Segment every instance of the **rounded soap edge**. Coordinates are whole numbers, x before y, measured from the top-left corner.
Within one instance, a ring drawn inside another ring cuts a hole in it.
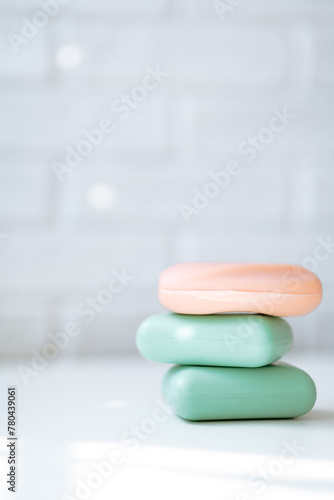
[[[309,397],[311,398],[311,402],[310,405],[308,405],[306,410],[296,416],[296,417],[300,417],[307,414],[308,413],[312,410],[316,402],[317,398],[317,390],[316,385],[313,379],[307,372],[302,369],[298,367],[294,367],[298,370],[303,373],[304,378],[308,381],[309,387]]]

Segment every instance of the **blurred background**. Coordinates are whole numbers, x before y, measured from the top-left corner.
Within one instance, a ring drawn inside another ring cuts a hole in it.
[[[333,498],[333,451],[328,445],[333,436],[333,380],[334,268],[334,144],[334,1],[323,0],[0,0],[0,360],[0,497],[7,498],[8,449],[6,404],[8,387],[17,386],[17,499],[52,500],[89,497],[78,494],[78,485],[88,483],[112,450],[120,451],[126,462],[93,493],[94,500],[139,498],[167,500],[181,498],[224,500],[256,497],[262,471],[269,471],[265,500],[292,498],[327,500]],[[284,359],[307,371],[317,384],[317,406],[302,419],[189,423],[166,410],[166,422],[152,418],[165,407],[159,386],[168,366],[144,360],[136,351],[135,336],[140,321],[164,310],[157,298],[158,275],[166,268],[181,261],[279,261],[307,266],[323,281],[324,297],[320,308],[305,317],[289,318],[297,346]],[[287,446],[297,446],[296,460],[282,462],[278,461]],[[131,438],[140,448],[130,453]]]
[[[334,251],[329,242],[334,242],[333,149],[334,115],[334,3],[329,0],[264,1],[160,0],[57,0],[1,0],[0,75],[1,79],[0,190],[0,355],[31,355],[32,349],[41,350],[52,334],[62,333],[71,320],[80,324],[81,334],[72,339],[62,354],[135,351],[135,333],[139,323],[148,316],[163,311],[157,300],[157,283],[160,272],[174,263],[195,260],[279,261],[305,265],[318,274],[325,286],[322,306],[308,317],[291,319],[297,346],[308,348],[334,345],[331,327],[334,320]],[[209,192],[210,172],[225,170],[229,161],[237,161],[241,170],[226,187],[213,190],[215,197],[205,199],[197,193]],[[116,273],[132,276],[117,294],[105,290]],[[269,129],[276,112],[292,114],[279,132]],[[95,132],[102,124],[107,127],[109,132]],[[253,153],[244,154],[248,146],[253,148]],[[193,209],[186,221],[183,213]],[[72,162],[65,162],[70,150]]]

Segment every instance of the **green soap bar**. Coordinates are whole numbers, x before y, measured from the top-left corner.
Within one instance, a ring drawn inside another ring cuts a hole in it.
[[[137,347],[141,354],[146,358],[153,361],[173,364],[192,365],[255,367],[267,365],[281,358],[291,348],[293,339],[292,331],[288,323],[282,318],[263,315],[245,314],[217,315],[210,315],[204,316],[167,313],[153,316],[146,319],[140,326],[137,333]]]
[[[289,364],[279,362],[275,364],[259,368],[241,368],[186,366],[174,366],[165,374],[162,384],[162,388],[164,397],[173,410],[180,416],[189,420],[263,419],[276,418],[290,418],[303,415],[312,409],[316,400],[316,387],[310,376],[303,371]]]

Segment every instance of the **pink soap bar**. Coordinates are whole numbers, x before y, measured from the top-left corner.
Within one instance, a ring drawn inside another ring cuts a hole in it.
[[[312,311],[320,304],[322,297],[322,284],[315,274],[300,266],[284,264],[197,262],[175,264],[162,272],[159,279],[159,299],[162,305],[173,312],[187,314],[207,314],[233,312],[261,313],[276,316],[297,316],[304,315]]]

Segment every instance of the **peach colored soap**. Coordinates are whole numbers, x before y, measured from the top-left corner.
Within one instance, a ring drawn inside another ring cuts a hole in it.
[[[173,312],[187,314],[206,314],[236,312],[261,313],[276,316],[298,316],[307,314],[313,310],[320,304],[322,297],[322,284],[315,274],[300,266],[284,264],[248,263],[193,262],[177,264],[162,272],[159,279],[159,299],[162,305]]]

